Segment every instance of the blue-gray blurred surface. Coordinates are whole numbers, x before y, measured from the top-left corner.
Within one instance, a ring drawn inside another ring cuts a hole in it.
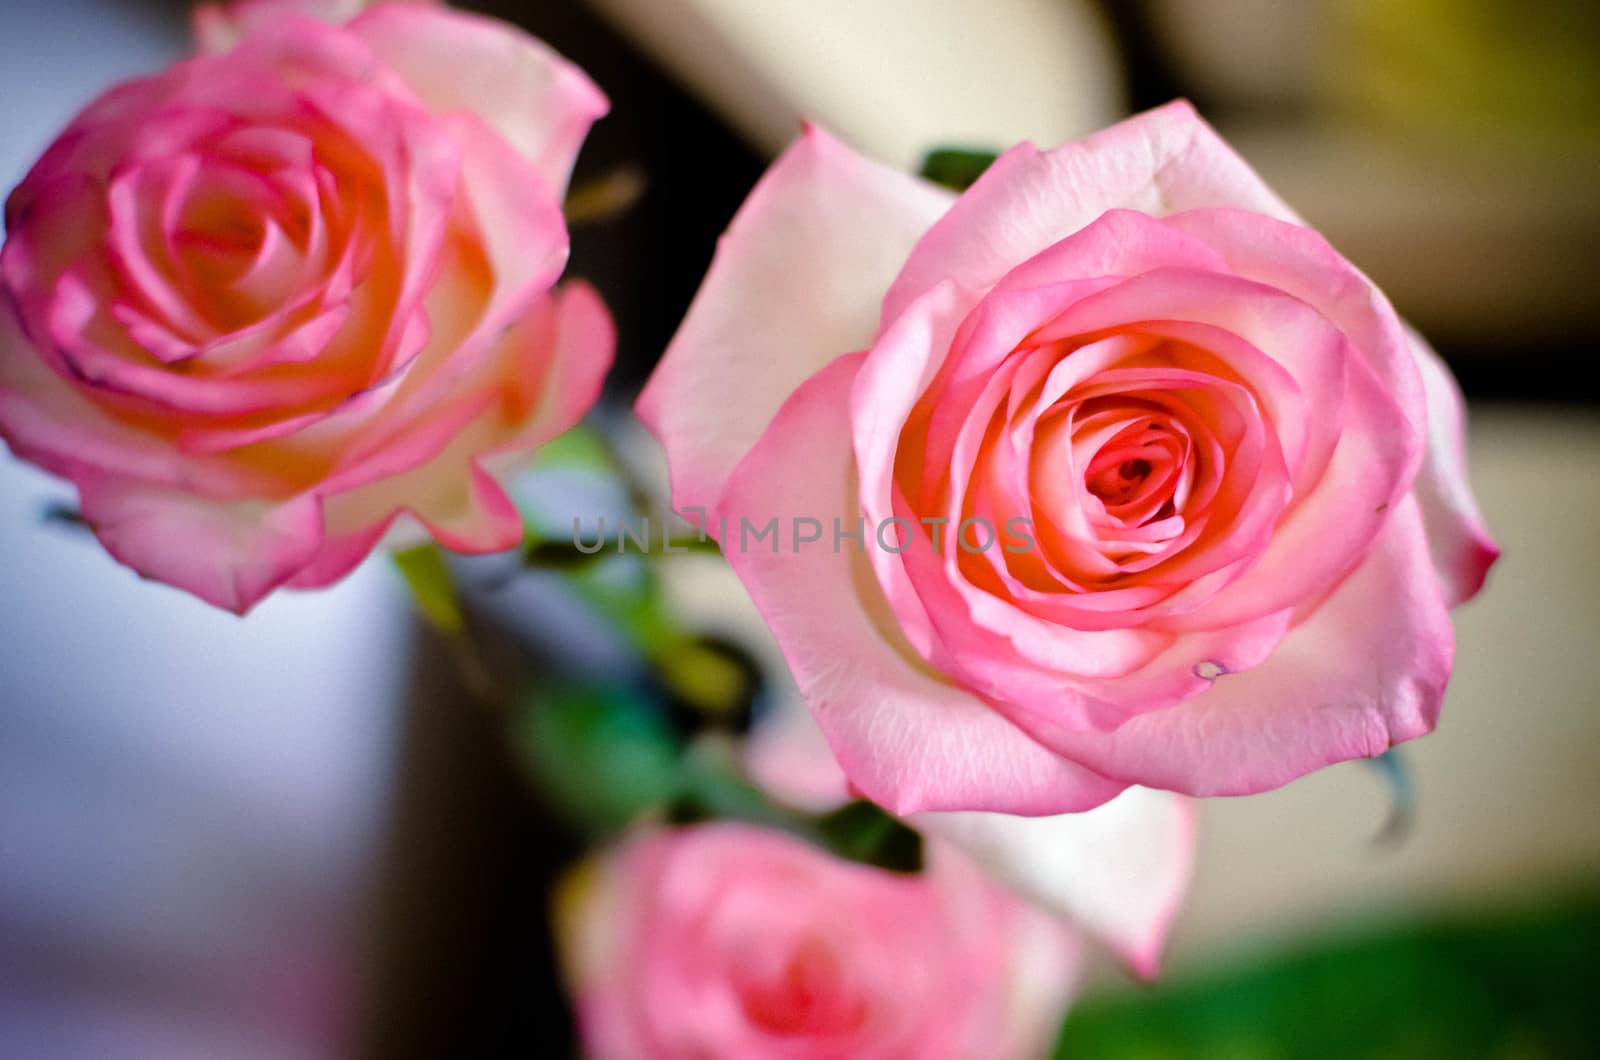
[[[7,1057],[310,1058],[348,1054],[360,1012],[363,910],[384,828],[408,628],[404,601],[385,570],[369,567],[333,592],[275,598],[242,621],[113,564],[84,530],[42,522],[47,503],[74,501],[71,489],[7,456],[0,460],[0,1054]],[[4,4],[0,55],[0,183],[9,189],[72,113],[115,80],[163,66],[187,47],[180,18],[114,0],[54,0],[47,4]]]

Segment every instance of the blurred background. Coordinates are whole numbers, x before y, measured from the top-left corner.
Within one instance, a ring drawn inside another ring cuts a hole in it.
[[[1002,147],[1024,138],[1053,145],[1180,94],[1191,98],[1281,194],[1376,280],[1449,360],[1471,400],[1471,476],[1505,554],[1482,597],[1457,614],[1458,661],[1439,732],[1405,749],[1417,805],[1402,834],[1384,833],[1391,797],[1380,775],[1360,763],[1333,768],[1261,797],[1205,803],[1195,889],[1177,924],[1162,984],[1135,988],[1099,972],[1065,1029],[1063,1053],[1087,1057],[1528,1057],[1600,1055],[1591,970],[1600,935],[1600,461],[1600,190],[1600,7],[1587,0],[1106,0],[506,0],[464,4],[523,24],[585,67],[614,101],[580,158],[578,183],[629,167],[645,177],[643,196],[621,217],[575,229],[572,270],[601,288],[620,322],[621,348],[608,399],[620,410],[630,401],[687,305],[720,232],[768,160],[809,117],[881,160],[912,169],[931,146]],[[42,518],[71,491],[12,459],[0,461],[0,1057],[394,1057],[570,1051],[570,1032],[549,964],[546,914],[551,872],[575,847],[528,791],[503,725],[459,688],[442,647],[413,621],[400,579],[379,559],[331,592],[274,597],[243,623],[114,565],[85,535]],[[0,6],[0,177],[9,189],[72,113],[114,80],[161,67],[185,49],[186,4],[156,0],[56,0]],[[591,661],[619,651],[534,590],[484,591],[484,621],[534,641],[563,636]],[[729,635],[764,650],[737,586],[709,565],[687,569],[681,591]]]

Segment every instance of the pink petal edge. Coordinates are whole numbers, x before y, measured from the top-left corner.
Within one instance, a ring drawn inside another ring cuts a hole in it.
[[[730,224],[690,309],[637,402],[635,411],[666,448],[676,509],[713,509],[731,471],[752,446],[796,387],[837,356],[866,348],[876,331],[882,295],[914,242],[951,202],[949,193],[862,157],[812,126],[769,168]]]

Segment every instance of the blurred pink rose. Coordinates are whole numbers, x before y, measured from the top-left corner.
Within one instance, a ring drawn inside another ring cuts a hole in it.
[[[1461,400],[1440,360],[1400,323],[1380,292],[1283,204],[1186,104],[1172,104],[1055,151],[1013,148],[960,198],[868,161],[813,129],[774,165],[735,219],[689,314],[638,406],[668,451],[676,507],[701,511],[771,627],[844,769],[857,789],[896,812],[975,809],[1046,815],[1096,806],[1133,783],[1202,795],[1257,793],[1339,760],[1378,754],[1434,727],[1454,646],[1447,608],[1475,594],[1495,556],[1464,477]],[[777,520],[777,542],[741,532]]]
[[[0,313],[0,431],[15,453],[75,482],[85,517],[112,555],[142,573],[241,614],[277,586],[324,586],[350,571],[403,513],[457,551],[503,550],[521,540],[521,520],[495,479],[516,456],[573,424],[595,399],[613,351],[612,323],[596,294],[581,284],[552,292],[569,250],[560,204],[578,145],[607,101],[583,74],[516,28],[429,4],[378,4],[340,26],[296,13],[332,5],[254,2],[241,7],[238,46],[111,89],[76,118],[9,198]],[[212,11],[213,30],[236,13]]]
[[[977,867],[948,849],[933,849],[926,872],[903,876],[839,860],[788,835],[741,824],[717,823],[635,837],[576,880],[561,911],[567,970],[588,1054],[598,1060],[829,1058],[860,1060],[990,1059],[1043,1056],[1053,1042],[1076,979],[1080,951],[1072,931],[987,882]]]

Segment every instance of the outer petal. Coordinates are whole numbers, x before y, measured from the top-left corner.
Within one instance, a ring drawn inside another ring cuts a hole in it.
[[[1068,916],[1117,950],[1141,976],[1154,977],[1171,921],[1186,891],[1193,866],[1195,847],[1193,808],[1189,800],[1169,792],[1132,787],[1103,806],[1084,812],[1042,818],[967,812],[919,814],[913,822],[929,834],[953,842],[994,875],[1045,909]]]
[[[439,451],[431,459],[322,499],[330,540],[317,559],[293,581],[297,588],[315,587],[339,580],[371,551],[397,516],[410,512],[447,548],[472,554],[513,548],[524,532],[520,514],[486,466],[502,467],[506,456],[526,452],[573,426],[597,399],[614,354],[615,334],[608,312],[597,294],[586,284],[570,283],[505,335],[492,388],[461,409],[461,416],[445,416],[430,427],[449,441],[422,440],[416,444]],[[384,454],[404,463],[401,444]]]
[[[431,5],[380,3],[349,22],[348,30],[365,41],[379,58],[401,74],[428,106],[441,113],[467,111],[479,115],[538,167],[545,180],[558,195],[565,189],[574,160],[591,124],[610,109],[606,97],[583,72],[540,41],[507,23]]]
[[[1396,505],[1389,524],[1362,565],[1288,636],[1264,664],[1243,673],[1219,676],[1209,691],[1173,708],[1137,716],[1112,733],[1077,733],[1037,726],[1036,736],[1086,766],[1122,780],[1200,796],[1252,794],[1274,788],[1335,762],[1379,755],[1394,745],[1430,732],[1437,718],[1453,656],[1453,634],[1441,589],[1428,558],[1427,543],[1417,502],[1409,496]]]
[[[1185,101],[1177,101],[1136,116],[1082,140],[1045,152],[1026,142],[1004,153],[920,241],[884,301],[884,321],[889,321],[919,295],[944,279],[981,290],[990,286],[1014,266],[1085,226],[1109,209],[1124,208],[1159,216],[1202,207],[1233,206],[1293,221],[1297,217]]]
[[[920,667],[899,637],[865,557],[847,543],[836,553],[828,541],[774,552],[734,540],[725,541],[725,554],[775,634],[800,687],[846,774],[860,791],[895,813],[972,808],[1034,815],[1082,810],[1104,803],[1124,787],[1046,751],[985,704]],[[776,516],[781,527],[802,516],[854,526],[857,511],[848,413],[850,388],[863,356],[839,358],[801,386],[779,412],[771,427],[731,475],[717,514],[733,527],[744,517],[759,527]]]
[[[441,0],[237,0],[231,3],[202,3],[193,12],[192,26],[197,48],[203,52],[224,52],[232,49],[243,37],[268,20],[290,14],[313,18],[334,24],[347,22],[373,3],[422,3],[437,4]]]
[[[548,357],[543,384],[535,394],[526,388],[527,377],[512,370],[511,383],[525,385],[517,398],[528,405],[531,415],[510,444],[515,449],[526,449],[548,440],[574,426],[597,401],[614,358],[617,334],[610,313],[598,292],[586,282],[575,280],[563,284],[552,296],[555,310],[554,335],[545,351],[539,351],[540,358]]]
[[[1465,409],[1460,390],[1445,364],[1420,336],[1411,332],[1412,347],[1420,369],[1427,400],[1428,444],[1412,491],[1421,509],[1433,559],[1444,586],[1446,603],[1453,608],[1478,594],[1500,551],[1486,527],[1474,497],[1467,474],[1465,455]]]
[[[188,494],[125,480],[92,479],[79,481],[82,514],[106,549],[119,561],[145,576],[191,592],[212,604],[241,615],[312,560],[323,539],[320,512],[310,497],[287,502],[210,502]]]
[[[667,450],[676,508],[714,508],[727,477],[798,385],[835,357],[867,347],[875,333],[882,296],[913,244],[952,201],[949,193],[860,157],[816,128],[811,128],[768,170],[730,225],[693,305],[638,402],[637,411]]]

